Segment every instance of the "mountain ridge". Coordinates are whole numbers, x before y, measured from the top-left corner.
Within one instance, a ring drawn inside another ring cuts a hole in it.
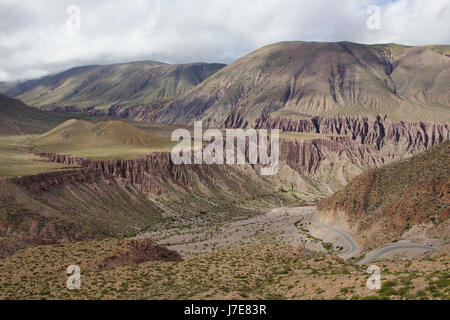
[[[367,116],[388,115],[391,120],[449,121],[450,97],[447,90],[447,84],[450,80],[450,61],[444,53],[450,50],[448,45],[443,48],[427,47],[410,47],[398,45],[366,45],[348,42],[329,43],[313,42],[282,42],[263,47],[245,56],[224,68],[163,109],[157,117],[158,121],[173,123],[188,123],[196,119],[201,119],[211,126],[226,126],[231,119],[242,119],[242,126],[253,126],[258,118],[290,118],[299,119],[320,116],[332,118],[339,115]]]
[[[91,107],[99,109],[107,109],[112,106],[124,104],[128,106],[145,105],[150,108],[162,105],[199,83],[225,65],[219,64],[195,63],[174,65],[153,61],[139,61],[134,62],[104,65],[93,65],[76,67],[59,73],[50,75],[37,79],[21,82],[16,84],[6,83],[0,86],[0,91],[9,96],[16,97],[33,106],[51,110],[60,107],[74,107],[73,111]]]
[[[29,81],[13,86],[9,83],[0,84],[0,92],[19,98],[31,105],[58,111],[82,111],[144,121],[156,121],[166,123],[190,124],[195,120],[203,120],[209,127],[254,127],[260,119],[310,119],[314,117],[334,118],[341,116],[368,117],[374,120],[378,115],[396,121],[450,122],[450,96],[447,89],[450,78],[450,45],[407,46],[396,44],[377,44],[369,45],[344,41],[340,42],[312,42],[290,41],[267,45],[244,56],[229,65],[200,63],[180,65],[172,65],[151,61],[138,62],[101,66],[95,65],[74,68],[55,75]],[[77,84],[64,84],[70,79]],[[74,71],[81,78],[75,81]],[[110,70],[123,68],[121,72]]]

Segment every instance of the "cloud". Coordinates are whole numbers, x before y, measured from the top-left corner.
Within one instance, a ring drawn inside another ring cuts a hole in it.
[[[366,43],[384,43],[393,42],[412,45],[435,44],[450,44],[450,6],[448,0],[399,0],[395,1],[351,0],[332,1],[318,0],[168,0],[126,0],[104,1],[72,0],[42,0],[30,1],[0,0],[0,81],[30,78],[58,71],[79,65],[151,59],[173,63],[185,63],[197,61],[230,63],[241,56],[264,45],[284,40],[338,41],[345,40]],[[370,30],[366,23],[369,15],[366,8],[371,5],[378,5],[380,9],[380,30]],[[75,10],[68,10],[72,5],[79,9],[79,21]]]

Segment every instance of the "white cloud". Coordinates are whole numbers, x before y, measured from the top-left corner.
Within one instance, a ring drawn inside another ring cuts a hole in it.
[[[28,78],[65,69],[77,65],[149,59],[178,63],[198,61],[213,62],[229,62],[261,46],[278,41],[291,40],[339,41],[344,40],[367,43],[381,43],[394,42],[414,45],[438,43],[450,44],[450,6],[448,0],[399,0],[395,1],[353,0],[330,1],[320,0],[150,0],[122,0],[95,2],[86,0],[42,0],[30,1],[0,0],[0,80],[11,80]],[[366,7],[373,4],[381,6],[381,30],[369,30],[366,26],[367,14]],[[80,7],[80,30],[67,29],[66,23],[70,15],[66,11],[71,4]]]

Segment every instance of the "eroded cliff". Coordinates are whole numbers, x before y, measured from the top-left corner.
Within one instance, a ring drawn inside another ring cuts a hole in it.
[[[412,152],[429,148],[445,140],[449,140],[449,131],[450,125],[441,123],[409,122],[393,122],[385,118],[379,116],[373,120],[362,117],[339,117],[329,118],[317,117],[310,119],[303,119],[295,120],[279,118],[271,119],[265,119],[262,117],[256,122],[256,128],[275,129],[280,129],[281,131],[308,132],[327,134],[347,135],[358,142],[371,145],[378,149],[387,148],[394,148],[400,151]]]
[[[323,200],[318,203],[318,217],[331,223],[345,217],[351,230],[367,248],[372,248],[387,242],[397,240],[402,233],[407,231],[415,225],[425,225],[430,230],[443,226],[447,223],[450,216],[450,187],[449,182],[450,166],[450,141],[446,141],[441,144],[405,160],[400,161],[378,168],[368,170],[354,179],[344,188],[329,198]]]

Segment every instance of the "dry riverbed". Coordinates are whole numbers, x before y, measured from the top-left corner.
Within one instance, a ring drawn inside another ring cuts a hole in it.
[[[345,244],[338,236],[329,234],[325,231],[318,232],[318,226],[310,222],[310,217],[315,213],[315,207],[310,206],[306,207],[284,208],[274,209],[260,216],[220,225],[186,228],[176,228],[159,232],[151,232],[143,234],[164,245],[170,249],[178,251],[185,259],[201,253],[238,246],[255,242],[268,243],[279,243],[291,245],[302,245],[309,249],[320,252],[337,253],[344,249]],[[312,231],[327,241],[325,242],[311,234]],[[335,246],[327,242],[334,242]]]

